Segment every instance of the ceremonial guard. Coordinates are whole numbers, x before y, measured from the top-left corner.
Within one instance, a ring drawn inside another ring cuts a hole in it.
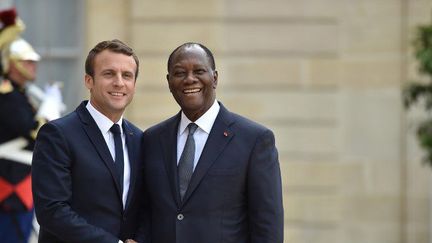
[[[24,29],[24,25],[17,17],[14,9],[0,11],[0,20],[3,25],[0,35],[1,69],[2,73],[0,80],[0,242],[10,243],[27,242],[32,229],[33,213],[33,202],[31,190],[31,160],[34,141],[38,128],[47,120],[40,113],[37,117],[37,110],[31,102],[26,88],[29,82],[35,80],[37,63],[41,58],[28,42],[18,36]]]

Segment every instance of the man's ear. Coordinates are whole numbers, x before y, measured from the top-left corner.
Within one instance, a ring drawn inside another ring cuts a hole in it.
[[[171,92],[171,86],[169,80],[169,73],[168,75],[167,73],[166,78],[170,92]]]
[[[84,79],[85,83],[85,86],[88,87],[86,88],[90,90],[93,86],[94,82],[93,84],[94,81],[92,77],[93,76],[91,76],[87,74],[86,73]]]
[[[218,74],[217,70],[214,70],[213,73],[213,77],[214,79],[213,84],[213,88],[216,89],[218,82]]]

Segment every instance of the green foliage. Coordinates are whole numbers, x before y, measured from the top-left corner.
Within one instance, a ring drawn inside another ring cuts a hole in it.
[[[414,42],[415,56],[419,62],[420,66],[419,69],[420,73],[426,74],[427,75],[432,76],[432,23],[431,25],[423,26],[419,26],[417,31],[417,35],[415,40]]]
[[[416,34],[413,44],[415,56],[419,65],[419,73],[429,78],[427,83],[412,82],[403,90],[404,104],[407,109],[408,109],[414,104],[420,101],[426,111],[430,111],[432,108],[432,22],[430,25],[418,26]],[[417,130],[417,137],[422,148],[426,151],[426,155],[423,161],[432,166],[432,117],[431,117],[421,122]]]

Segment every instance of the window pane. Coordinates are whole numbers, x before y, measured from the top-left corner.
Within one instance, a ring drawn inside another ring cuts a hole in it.
[[[24,22],[27,27],[22,36],[31,43],[42,58],[38,66],[36,84],[42,88],[46,83],[54,80],[63,82],[63,87],[62,92],[65,104],[67,105],[67,112],[74,110],[76,106],[80,101],[82,97],[84,68],[80,58],[83,38],[82,29],[82,8],[83,4],[81,0],[39,0],[35,1],[23,0],[16,0],[15,2],[18,15]]]
[[[16,0],[16,7],[20,17],[24,22],[27,28],[24,33],[24,37],[32,41],[33,46],[69,47],[76,47],[82,37],[82,33],[79,33],[79,29],[77,25],[81,22],[80,20],[81,16],[79,11],[80,1],[60,0],[39,0],[35,1],[23,0]]]

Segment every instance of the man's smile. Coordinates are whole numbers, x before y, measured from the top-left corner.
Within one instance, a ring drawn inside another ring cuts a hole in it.
[[[110,95],[118,97],[125,96],[126,94],[125,93],[117,92],[108,92]]]
[[[183,90],[183,93],[186,94],[191,94],[200,92],[202,90],[199,88],[194,88],[192,89],[187,89]]]

